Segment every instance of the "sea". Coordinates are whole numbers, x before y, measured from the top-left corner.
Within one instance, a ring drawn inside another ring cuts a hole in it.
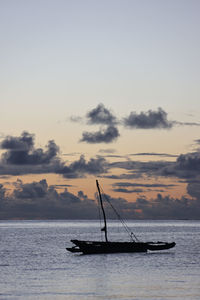
[[[176,247],[169,250],[143,253],[128,253],[85,255],[66,251],[66,247],[71,247],[71,239],[103,240],[104,236],[100,229],[99,221],[81,221],[77,220],[69,221],[64,220],[38,221],[23,221],[0,221],[0,299],[32,299],[103,300],[116,300],[149,299],[156,300],[161,299],[200,300],[200,221],[191,221],[187,220],[175,221],[128,221],[126,226],[142,241],[176,241]],[[109,240],[118,241],[130,240],[129,236],[124,228],[115,221],[108,221],[108,234]]]

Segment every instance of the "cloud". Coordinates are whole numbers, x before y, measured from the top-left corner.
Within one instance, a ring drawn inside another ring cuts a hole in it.
[[[0,219],[14,219],[18,218],[27,219],[98,219],[99,212],[98,211],[97,202],[92,199],[89,199],[85,193],[81,190],[75,195],[70,193],[66,188],[64,192],[58,193],[54,187],[48,185],[45,179],[41,180],[41,181],[29,183],[24,183],[20,180],[17,181],[14,191],[10,194],[6,196],[6,191],[2,185],[0,185]],[[123,209],[129,209],[135,206],[122,198],[113,198],[107,195],[109,201],[113,203],[117,209],[121,209],[123,214]],[[107,211],[107,216],[112,217],[113,215],[109,207]],[[133,212],[129,212],[129,214],[133,214]]]
[[[27,132],[24,132],[18,137],[7,136],[1,143],[0,148],[6,151],[1,155],[0,164],[0,175],[17,175],[32,174],[51,173],[55,173],[56,169],[62,165],[63,165],[59,157],[59,148],[52,139],[47,144],[44,151],[42,148],[36,148],[35,146],[34,135]]]
[[[78,123],[82,123],[83,122],[83,118],[79,116],[71,116],[70,119],[71,122]]]
[[[0,192],[1,196],[0,205],[1,208],[0,213],[0,219],[11,219],[15,218],[32,219],[78,219],[82,218],[83,219],[93,218],[97,218],[98,212],[95,202],[84,195],[83,191],[79,191],[78,196],[71,193],[66,189],[63,193],[58,193],[53,187],[48,185],[44,178],[42,181],[25,184],[22,182],[18,183],[18,185],[11,195],[5,195],[5,192],[2,186],[0,186]]]
[[[136,161],[126,160],[128,161],[122,161],[114,162],[109,164],[109,168],[112,169],[116,168],[119,169],[124,169],[128,171],[129,171],[129,176],[134,176],[131,178],[138,178],[144,175],[151,176],[159,176],[163,175],[162,171],[166,169],[167,167],[172,166],[173,166],[174,163],[173,162],[165,161],[150,161],[146,162]]]
[[[181,199],[171,197],[169,196],[164,196],[164,197],[160,194],[159,193],[155,199],[146,200],[146,198],[143,199],[147,201],[140,201],[139,197],[136,202],[136,207],[141,210],[141,212],[142,218],[147,219],[200,219],[200,199],[194,199],[192,200],[188,198],[184,197],[180,198]]]
[[[193,181],[188,183],[187,188],[187,193],[192,197],[200,200],[200,175],[199,177],[198,175],[197,180]]]
[[[194,122],[189,122],[169,121],[167,113],[161,107],[156,110],[150,110],[143,112],[138,113],[133,111],[126,117],[120,120],[108,109],[103,105],[105,104],[100,103],[93,109],[88,112],[85,117],[73,116],[69,119],[73,122],[84,123],[84,119],[87,125],[98,125],[105,126],[94,132],[84,131],[80,140],[80,142],[85,142],[90,144],[105,143],[110,143],[116,140],[120,136],[119,131],[117,126],[122,125],[127,128],[134,129],[170,129],[176,125],[181,126],[200,126],[200,123]],[[140,154],[134,155],[154,155],[170,157],[176,157],[175,155],[165,154],[148,153]]]
[[[101,157],[95,158],[91,158],[87,163],[86,161],[84,157],[85,156],[81,156],[79,160],[72,163],[69,167],[70,168],[75,172],[81,173],[94,174],[106,173],[108,168],[107,163],[105,159]]]
[[[7,137],[2,141],[1,146],[2,149],[6,149],[7,151],[3,154],[2,159],[6,164],[21,165],[29,165],[48,164],[56,157],[59,151],[59,147],[57,146],[53,140],[49,141],[46,147],[47,149],[45,152],[42,148],[35,149],[34,146],[34,135],[30,134],[27,132],[23,132],[20,137],[10,137],[12,136]]]
[[[101,149],[97,152],[102,153],[106,153],[109,154],[107,153],[112,154],[116,152],[116,150],[114,149]]]
[[[143,189],[133,189],[119,188],[114,188],[113,190],[114,192],[127,193],[143,193],[146,191]]]
[[[199,189],[198,189],[200,169],[200,150],[190,153],[182,154],[177,157],[175,161],[149,161],[145,162],[137,161],[133,161],[129,159],[121,161],[117,161],[110,163],[104,157],[100,156],[86,160],[84,156],[80,156],[80,158],[72,162],[67,164],[60,159],[59,154],[59,149],[54,141],[49,141],[45,149],[35,148],[34,135],[24,131],[19,137],[6,137],[1,143],[1,147],[4,152],[1,157],[0,164],[0,176],[11,175],[40,174],[51,173],[60,175],[66,178],[81,178],[89,175],[93,175],[117,180],[122,179],[128,180],[136,178],[156,178],[160,177],[171,178],[175,178],[183,180],[188,184],[187,189],[188,195],[194,198],[199,195]],[[126,193],[142,192],[147,188],[153,189],[157,188],[168,189],[174,185],[163,185],[158,183],[150,185],[146,184],[116,183],[114,189],[119,192],[120,191]],[[115,175],[113,172],[115,169],[119,169],[123,170],[122,174]],[[14,197],[17,198],[17,193]]]
[[[170,165],[166,166],[162,169],[159,172],[161,176],[171,177],[175,177],[184,179],[188,180],[192,178],[194,179],[199,176],[200,172],[200,151],[184,154],[179,155],[179,156],[175,162]]]
[[[153,188],[151,187],[155,188],[159,187],[160,189],[160,187],[164,188],[162,187],[168,188],[176,186],[175,184],[158,184],[160,183],[150,184],[137,183],[123,182],[117,182],[112,185],[112,186],[117,187],[115,186],[120,187],[142,187]]]
[[[70,187],[73,187],[73,185],[69,184],[53,184],[55,185],[50,185],[57,190],[58,189],[62,189]]]
[[[56,170],[56,173],[59,174],[63,175],[63,177],[68,178],[78,178],[82,177],[87,174],[94,175],[105,173],[107,173],[108,169],[108,164],[106,160],[102,157],[92,158],[88,161],[86,161],[84,156],[82,155],[79,160],[73,162],[68,166],[62,166]]]
[[[134,153],[129,155],[134,156],[154,156],[169,157],[178,157],[178,155],[169,154],[165,153],[156,153],[152,152],[148,153],[149,152],[145,152],[141,153]]]
[[[122,158],[125,156],[121,155],[116,155],[108,154],[110,155],[105,155],[102,157],[111,158]]]
[[[45,179],[41,180],[41,181],[29,183],[24,183],[20,180],[18,180],[12,193],[8,194],[6,189],[0,183],[0,219],[14,219],[18,218],[25,219],[98,219],[98,213],[97,202],[93,199],[89,199],[83,191],[78,191],[77,195],[70,193],[66,188],[64,192],[58,193],[53,186],[49,186]],[[200,194],[199,185],[196,185],[195,189],[196,191],[192,200],[185,197],[179,199],[168,196],[162,196],[161,194],[157,194],[156,198],[148,199],[143,196],[137,198],[135,202],[129,202],[125,199],[121,197],[113,197],[107,194],[102,196],[107,199],[111,204],[123,218],[130,219],[200,219]],[[107,218],[116,218],[114,213],[109,204],[105,202],[105,206]],[[192,192],[194,187],[193,182],[190,187]]]
[[[12,151],[29,151],[33,148],[34,142],[34,135],[24,131],[21,135],[20,137],[16,137],[8,136],[1,142],[0,146],[2,149],[6,149]]]
[[[98,130],[99,131],[91,132],[86,131],[82,133],[82,137],[79,142],[85,142],[90,144],[105,143],[110,143],[116,140],[120,135],[117,126],[116,126],[118,122],[116,116],[108,109],[101,103],[97,106],[97,107],[91,110],[86,114],[85,118],[88,125],[99,125],[104,126]],[[74,122],[82,122],[84,118],[74,116],[69,119]]]
[[[73,152],[71,153],[62,153],[62,156],[74,156],[81,155],[81,153],[79,152]]]
[[[18,185],[19,188],[14,191],[14,194],[15,198],[20,199],[35,199],[42,198],[47,194],[47,190],[48,186],[46,180],[44,179],[39,182],[35,182],[31,183],[23,184],[22,181]]]
[[[140,183],[122,182],[117,182],[113,184],[112,184],[114,193],[115,192],[126,193],[144,193],[150,191],[157,191],[155,188],[163,188],[167,189],[175,186],[177,185],[171,184],[146,184]],[[163,192],[165,190],[160,190],[158,191]],[[147,188],[147,190],[146,190],[142,188]],[[134,189],[130,189],[130,187],[132,188]]]
[[[2,184],[0,184],[0,199],[3,199],[5,195],[6,189],[4,188]]]
[[[141,196],[136,199],[136,202],[129,202],[122,198],[114,198],[108,195],[105,195],[111,203],[123,217],[133,219],[165,219],[163,220],[170,219],[200,219],[200,194],[192,199],[185,197],[178,198],[174,198],[169,196],[162,196],[159,192],[156,197],[148,200],[145,196]]]
[[[61,160],[59,156],[59,148],[52,139],[48,142],[45,151],[41,148],[36,148],[34,142],[34,135],[30,134],[27,132],[23,132],[21,136],[17,137],[7,137],[3,140],[1,144],[1,148],[6,151],[2,155],[0,161],[0,175],[14,175],[37,174],[41,174],[50,173],[59,174],[66,178],[74,178],[83,177],[87,174],[92,174],[96,175],[99,174],[106,173],[108,168],[108,164],[106,160],[102,157],[91,158],[88,162],[85,159],[83,155],[77,160],[68,165]]]
[[[71,122],[82,123],[86,122],[89,125],[101,125],[112,126],[117,124],[118,122],[116,116],[108,109],[104,106],[105,105],[101,103],[97,105],[97,107],[87,112],[88,113],[84,116],[86,117],[75,116],[71,116],[69,119]]]
[[[98,131],[94,132],[83,132],[81,142],[84,142],[92,144],[99,143],[110,143],[116,140],[120,135],[118,130],[117,127],[113,126],[109,126],[105,129],[102,129]]]
[[[109,110],[102,104],[100,103],[97,107],[88,112],[86,116],[88,124],[94,125],[95,124],[108,125],[112,125],[116,124],[117,120],[113,113]]]
[[[116,175],[115,174],[109,175],[104,175],[103,177],[105,178],[117,180],[125,180],[123,179],[127,180],[134,179],[142,178],[144,176],[141,174],[133,172],[135,171],[131,171],[129,172]]]
[[[128,160],[126,161],[121,161],[110,163],[109,167],[110,169],[119,168],[129,171],[129,175],[133,174],[138,177],[144,175],[154,177],[160,176],[163,177],[172,177],[182,179],[195,179],[200,173],[200,151],[184,154],[179,155],[176,160],[172,162],[170,161],[149,161],[145,162]],[[125,175],[124,178],[125,180]]]
[[[183,126],[200,126],[200,123],[194,122],[184,122],[174,121],[174,123],[173,121],[174,125]]]
[[[177,157],[176,161],[172,162],[166,161],[151,161],[147,162],[133,161],[125,161],[110,163],[109,167],[110,169],[119,168],[127,170],[127,173],[123,173],[118,175],[106,175],[105,178],[120,179],[131,179],[145,177],[150,178],[159,178],[157,177],[171,178],[184,179],[184,183],[187,183],[187,191],[189,195],[195,198],[200,198],[199,188],[200,184],[200,151],[190,153],[182,154]],[[126,188],[135,187],[159,188],[163,188],[167,189],[171,187],[175,186],[175,184],[166,184],[168,185],[160,184],[141,184],[125,182],[118,182],[113,185],[116,190],[115,186],[119,188],[117,191],[126,192],[124,193],[134,191],[134,189],[128,189]]]
[[[173,127],[173,122],[167,120],[167,114],[162,108],[158,108],[158,109],[159,110],[155,111],[150,110],[146,112],[140,112],[142,113],[138,114],[135,112],[131,112],[129,116],[125,118],[124,118],[123,122],[125,126],[126,127],[140,129],[168,129]]]

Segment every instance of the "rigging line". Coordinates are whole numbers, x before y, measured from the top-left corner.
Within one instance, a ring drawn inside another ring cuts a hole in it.
[[[98,190],[97,192],[97,201],[98,207],[99,221],[100,225],[99,223],[100,227],[101,237],[101,240],[103,240],[102,232],[101,228],[102,230],[102,221],[100,207],[100,201],[98,193]]]
[[[124,227],[130,237],[132,241],[134,241],[133,237],[134,235],[135,240],[138,241],[140,240],[136,237],[136,236],[130,229],[125,222],[121,217],[117,211],[108,198],[101,187],[100,186],[103,196],[104,194],[104,196],[106,200],[114,211],[118,218],[120,220]]]

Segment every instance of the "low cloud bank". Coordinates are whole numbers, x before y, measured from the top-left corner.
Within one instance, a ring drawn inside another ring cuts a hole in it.
[[[148,199],[143,196],[137,198],[136,203],[131,203],[122,198],[110,198],[113,203],[118,205],[125,218],[179,218],[200,219],[200,148],[193,152],[179,155],[175,161],[149,161],[145,162],[137,161],[133,161],[124,157],[119,161],[110,162],[100,155],[86,160],[84,156],[68,164],[62,161],[59,155],[59,148],[53,140],[49,141],[44,149],[35,147],[35,139],[34,135],[24,131],[19,137],[14,137],[10,136],[4,137],[0,145],[3,152],[0,159],[0,174],[4,177],[10,175],[14,176],[30,174],[45,174],[49,173],[58,174],[65,178],[81,178],[89,175],[100,176],[106,178],[129,180],[148,177],[154,179],[160,178],[177,179],[187,184],[187,190],[188,196],[177,199],[159,194],[156,199]],[[96,207],[95,201],[88,199],[82,190],[75,196],[66,189],[65,192],[59,193],[61,186],[48,186],[45,179],[39,182],[35,182],[28,184],[18,181],[12,194],[8,193],[4,186],[0,184],[0,219],[19,218],[49,218],[68,219],[85,218],[94,219]],[[139,193],[140,195],[149,189],[162,192],[174,186],[174,184],[156,184],[134,183],[126,181],[127,182],[116,182],[113,186],[114,190],[125,194],[130,193]],[[122,173],[118,175],[110,174],[116,169],[121,169]],[[195,142],[199,145],[199,139]]]
[[[93,199],[89,199],[83,191],[80,191],[75,195],[66,189],[62,192],[58,192],[54,186],[49,186],[44,178],[41,181],[24,184],[20,179],[15,183],[15,187],[12,193],[8,195],[8,191],[0,184],[0,219],[98,219],[98,211],[97,202]],[[137,198],[136,202],[129,202],[125,199],[121,197],[116,198],[109,195],[105,195],[109,201],[117,210],[123,218],[128,219],[200,219],[200,190],[196,188],[194,194],[193,188],[196,183],[192,183],[188,188],[191,195],[193,192],[193,200],[185,197],[179,199],[168,196],[163,196],[159,193],[155,199],[148,199],[143,196]],[[105,204],[106,212],[108,218],[115,218],[115,216],[109,205]]]
[[[16,185],[17,185],[11,195],[7,195],[5,190],[1,184],[0,189],[0,194],[1,198],[0,205],[0,219],[86,219],[97,218],[98,213],[95,202],[84,195],[83,191],[79,191],[77,195],[72,194],[66,188],[64,192],[58,193],[54,187],[48,185],[44,178],[42,181],[25,184],[21,181],[18,181]]]

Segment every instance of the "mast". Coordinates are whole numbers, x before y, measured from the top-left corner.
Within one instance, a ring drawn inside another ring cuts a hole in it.
[[[97,188],[99,195],[101,208],[102,210],[104,221],[104,226],[103,230],[105,233],[105,238],[106,242],[108,242],[107,233],[107,225],[105,211],[103,205],[101,193],[98,181],[97,179],[96,182]]]

